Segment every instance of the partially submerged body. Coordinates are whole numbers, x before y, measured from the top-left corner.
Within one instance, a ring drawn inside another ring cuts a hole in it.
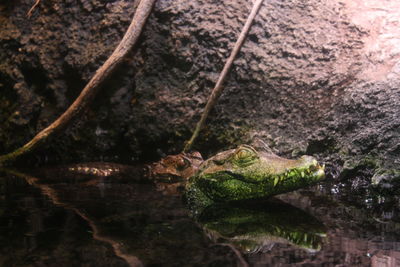
[[[316,159],[310,156],[303,156],[296,160],[282,158],[265,149],[259,147],[255,148],[247,145],[242,145],[237,148],[221,152],[204,162],[199,152],[177,154],[168,156],[155,163],[140,168],[110,163],[93,163],[68,166],[63,174],[64,176],[69,175],[70,179],[88,184],[102,182],[122,181],[127,182],[132,181],[137,182],[145,180],[154,182],[158,190],[167,195],[176,195],[185,192],[188,202],[193,206],[206,206],[215,202],[225,202],[258,198],[271,196],[295,190],[313,184],[324,177],[324,168],[317,163]],[[98,177],[91,180],[83,177]]]

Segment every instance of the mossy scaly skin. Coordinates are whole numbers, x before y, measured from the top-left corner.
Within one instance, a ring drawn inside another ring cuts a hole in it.
[[[282,158],[270,152],[258,151],[252,147],[247,145],[242,145],[237,148],[222,152],[212,157],[201,164],[197,173],[190,180],[187,187],[187,198],[189,203],[202,206],[206,206],[210,203],[217,202],[223,202],[256,198],[267,197],[295,190],[313,184],[325,177],[324,167],[319,165],[315,158],[308,156],[303,156],[296,160]]]

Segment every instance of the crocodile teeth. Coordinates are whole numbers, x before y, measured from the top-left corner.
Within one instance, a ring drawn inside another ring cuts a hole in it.
[[[275,177],[274,179],[274,183],[273,186],[275,187],[279,181],[279,177]]]

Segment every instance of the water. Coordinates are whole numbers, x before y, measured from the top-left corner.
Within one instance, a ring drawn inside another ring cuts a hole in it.
[[[233,205],[217,205],[202,211],[195,219],[183,202],[181,196],[160,191],[133,172],[122,179],[115,178],[113,183],[101,177],[66,177],[64,172],[48,172],[43,179],[17,171],[2,171],[0,177],[0,266],[130,266],[249,266],[398,266],[400,262],[400,223],[398,209],[399,201],[384,194],[362,190],[355,194],[351,184],[340,184],[329,181],[311,188],[282,195],[277,198],[262,201],[237,203]]]

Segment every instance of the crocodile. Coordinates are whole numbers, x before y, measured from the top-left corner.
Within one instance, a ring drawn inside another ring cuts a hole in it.
[[[199,166],[198,170],[189,180],[186,187],[186,197],[189,204],[199,206],[207,206],[216,202],[226,202],[259,198],[268,197],[291,191],[308,186],[317,182],[325,177],[324,166],[319,164],[315,158],[311,156],[304,155],[297,159],[288,159],[280,157],[272,152],[268,147],[261,145],[257,146],[241,145],[236,148],[221,152],[205,161]]]
[[[277,156],[265,145],[256,144],[251,145],[241,145],[236,148],[221,152],[204,161],[199,152],[183,153],[168,156],[155,163],[140,168],[112,163],[91,163],[68,166],[66,171],[59,171],[59,176],[51,175],[52,179],[56,177],[64,178],[68,176],[70,180],[91,184],[120,181],[127,182],[136,182],[151,181],[156,185],[157,189],[167,195],[178,195],[184,193],[185,197],[190,205],[205,206],[217,202],[226,202],[267,197],[295,190],[312,184],[324,178],[324,166],[320,165],[313,156],[302,156],[298,159],[287,159]],[[98,177],[93,180],[93,176]]]

